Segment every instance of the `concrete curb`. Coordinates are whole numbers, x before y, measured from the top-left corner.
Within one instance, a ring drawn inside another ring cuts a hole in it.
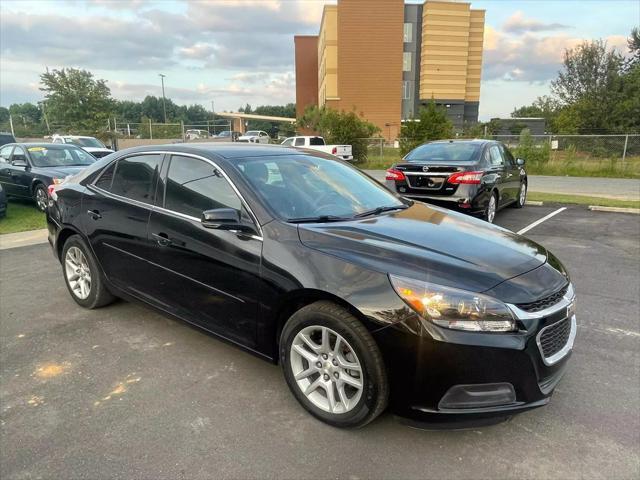
[[[534,206],[543,206],[544,203],[541,201],[527,201],[526,200],[525,205]]]
[[[48,239],[48,229],[39,229],[30,231],[7,234],[0,235],[0,250],[4,250],[38,244],[47,243]]]
[[[594,211],[610,212],[623,213],[636,214],[640,214],[640,208],[636,208],[614,207],[599,206],[588,206],[589,210]]]

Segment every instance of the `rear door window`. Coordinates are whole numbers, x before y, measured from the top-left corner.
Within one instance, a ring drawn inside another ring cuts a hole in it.
[[[491,165],[496,166],[503,166],[504,164],[504,160],[500,151],[499,147],[496,145],[492,145],[489,150],[489,157]]]
[[[114,194],[134,200],[149,204],[153,204],[153,196],[159,168],[161,161],[161,155],[157,154],[151,154],[147,155],[137,155],[121,159],[117,161],[110,191]]]

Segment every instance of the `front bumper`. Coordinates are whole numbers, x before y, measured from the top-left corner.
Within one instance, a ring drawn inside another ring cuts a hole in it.
[[[577,329],[573,308],[575,298],[571,288],[567,295],[556,305],[540,312],[529,313],[512,306],[522,328],[519,332],[500,334],[457,331],[441,328],[424,320],[419,320],[420,330],[406,323],[390,326],[374,333],[386,360],[391,387],[390,407],[395,414],[413,422],[423,423],[430,428],[441,426],[456,428],[475,426],[500,421],[515,414],[546,405],[566,371]],[[562,322],[570,322],[569,336],[557,353],[545,357],[540,342],[541,335],[551,327],[558,326]]]

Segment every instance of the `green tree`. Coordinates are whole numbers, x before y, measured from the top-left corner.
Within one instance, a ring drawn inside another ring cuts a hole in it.
[[[37,105],[28,102],[21,104],[12,104],[9,108],[9,113],[12,115],[14,122],[19,122],[26,126],[28,124],[39,124],[42,117],[42,113],[40,109]]]
[[[10,113],[8,108],[4,107],[0,107],[0,123],[8,122],[9,121]]]
[[[103,79],[94,79],[93,74],[85,70],[70,68],[48,71],[41,75],[41,90],[45,92],[47,114],[51,122],[60,123],[71,129],[74,133],[81,133],[85,131],[94,131],[105,124],[113,108],[113,102],[110,95],[110,90]]]
[[[324,137],[325,141],[329,144],[347,144],[352,146],[353,156],[358,161],[366,161],[367,157],[368,143],[368,139],[374,135],[380,132],[380,129],[375,125],[363,119],[353,111],[348,112],[340,111],[325,107],[310,106],[305,111],[302,117],[297,120],[297,126],[317,132]]]
[[[426,106],[420,109],[419,114],[419,118],[407,121],[402,124],[400,135],[400,147],[401,155],[404,155],[419,145],[428,141],[446,138],[451,138],[453,135],[453,124],[448,118],[445,109],[437,106],[432,99]]]

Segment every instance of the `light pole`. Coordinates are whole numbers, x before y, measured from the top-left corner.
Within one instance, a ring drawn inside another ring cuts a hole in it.
[[[159,76],[161,77],[162,89],[163,106],[164,120],[165,125],[167,122],[166,108],[165,97],[164,82],[164,78],[166,75],[160,73]]]

